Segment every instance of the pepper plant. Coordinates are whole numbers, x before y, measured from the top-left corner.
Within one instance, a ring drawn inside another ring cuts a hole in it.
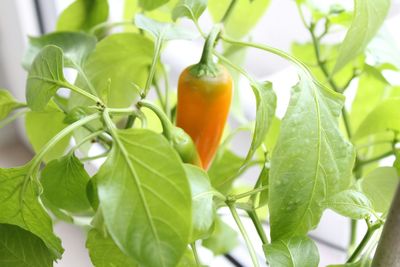
[[[31,38],[22,63],[27,72],[26,103],[17,102],[6,90],[0,91],[0,126],[24,116],[27,136],[36,154],[26,165],[0,169],[0,265],[4,267],[47,267],[62,258],[63,250],[60,239],[53,233],[53,222],[60,220],[83,224],[87,232],[86,246],[94,266],[148,267],[199,266],[206,264],[196,251],[201,246],[210,250],[216,255],[228,253],[236,246],[239,232],[243,238],[253,265],[312,267],[319,264],[318,248],[307,233],[317,227],[325,210],[330,209],[352,220],[349,241],[349,256],[346,262],[335,266],[369,266],[397,184],[400,168],[399,133],[400,129],[400,88],[391,82],[391,77],[398,76],[400,67],[399,52],[382,26],[390,8],[390,0],[355,0],[351,11],[335,3],[324,9],[315,1],[293,0],[312,41],[293,44],[289,53],[274,47],[249,41],[251,30],[268,8],[269,0],[126,0],[123,20],[108,22],[110,0],[76,0],[60,14],[55,32]],[[298,82],[291,90],[290,101],[283,119],[275,116],[277,101],[273,81],[255,79],[243,66],[247,49],[256,49],[285,59],[297,68]],[[179,100],[169,80],[169,67],[160,57],[169,41],[182,39],[206,43],[199,63],[182,74],[178,88]],[[256,102],[255,122],[246,121],[238,94],[239,90],[243,94],[254,94]],[[252,139],[246,155],[238,155],[232,149],[237,134],[244,131],[251,132]],[[265,258],[260,262],[243,220],[250,220],[260,239]],[[239,186],[245,170],[258,166],[259,174],[253,185]],[[373,266],[399,266],[382,263],[400,249],[392,245],[378,250],[392,252],[374,259]],[[199,19],[206,10],[216,24],[210,29],[200,24]],[[234,230],[221,219],[223,210],[230,212],[238,227]],[[357,244],[356,231],[361,222],[369,227],[362,241]],[[94,175],[89,175],[84,167],[102,159]],[[379,161],[390,156],[398,157],[393,165],[381,166]],[[239,78],[248,80],[253,92],[239,87]],[[224,125],[230,104],[230,115],[232,125]],[[181,20],[189,20],[193,27],[182,26]],[[355,96],[344,104],[351,90]],[[343,42],[334,37],[345,34]],[[393,206],[391,214],[395,214],[399,207]],[[389,226],[384,232],[390,237]],[[94,146],[98,154],[92,155]],[[266,230],[267,221],[271,231]]]

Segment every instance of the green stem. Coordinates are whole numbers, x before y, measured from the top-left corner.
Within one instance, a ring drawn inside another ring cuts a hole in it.
[[[215,25],[208,36],[206,40],[205,44],[203,48],[201,59],[200,58],[199,64],[201,64],[208,65],[213,64],[213,54],[214,46],[221,29],[220,25]]]
[[[157,97],[163,110],[166,111],[166,108],[163,96],[159,85],[156,79],[155,81],[154,79],[153,84],[156,91]]]
[[[154,53],[153,59],[151,64],[149,74],[147,78],[146,84],[144,90],[144,97],[147,96],[148,93],[150,89],[150,87],[153,81],[155,73],[157,63],[159,59],[160,52],[162,45],[163,41],[162,37],[157,37],[155,44]]]
[[[250,239],[244,227],[233,203],[228,202],[226,203],[230,210],[232,215],[244,239],[248,249],[250,256],[252,260],[253,264],[254,267],[259,267],[259,263],[254,248]]]
[[[376,230],[380,228],[382,224],[381,222],[378,222],[371,225],[368,225],[368,229],[365,235],[353,253],[349,258],[347,261],[347,263],[354,263],[358,258],[361,254],[371,238]]]
[[[81,76],[84,80],[88,87],[92,95],[97,96],[98,98],[98,94],[90,80],[88,78],[86,74],[80,66],[81,65],[75,64],[74,65],[75,67]]]
[[[195,261],[197,266],[200,267],[201,265],[201,264],[197,251],[196,245],[195,243],[191,243],[190,245],[192,250]]]
[[[255,86],[256,82],[244,69],[237,65],[233,63],[229,60],[223,56],[217,53],[214,53],[216,56],[218,58],[227,65],[234,69],[239,73],[243,75],[253,86],[254,84]]]
[[[95,35],[96,32],[101,29],[106,28],[111,28],[121,26],[134,26],[132,22],[133,21],[125,20],[127,21],[111,22],[111,23],[107,21],[108,22],[105,22],[98,24],[90,29],[89,32],[89,34]]]
[[[106,157],[109,153],[111,151],[107,151],[103,153],[95,156],[88,157],[84,157],[80,158],[80,161],[84,162],[85,161],[90,161],[95,160],[97,159]]]
[[[171,118],[170,113],[170,101],[169,97],[170,87],[168,74],[166,69],[164,65],[162,65],[162,70],[164,78],[165,94],[165,98],[164,102],[165,106],[165,112],[168,118]]]
[[[96,96],[95,96],[80,88],[74,85],[67,82],[63,82],[59,84],[61,85],[61,86],[72,90],[73,91],[82,95],[95,102],[96,102],[96,104],[101,106],[104,107],[104,103]]]
[[[12,115],[0,121],[0,129],[7,125],[11,123],[20,117],[24,115],[30,110],[26,109],[25,109],[18,112],[13,113]]]
[[[237,0],[231,0],[230,4],[229,5],[220,22],[222,23],[226,23],[232,13],[233,10],[237,2]]]
[[[265,245],[269,244],[269,242],[267,236],[261,223],[254,209],[251,210],[246,210],[246,211],[253,223],[261,240],[264,246]]]
[[[268,189],[269,186],[267,185],[268,186],[264,186],[257,188],[254,189],[244,193],[232,196],[232,198],[234,198],[236,200],[250,196],[251,196],[258,193],[263,191],[267,189]]]
[[[84,137],[79,143],[74,146],[71,150],[72,154],[75,151],[81,146],[85,143],[102,134],[103,132],[103,130],[99,130],[99,131],[94,132]]]
[[[350,230],[350,238],[349,242],[348,251],[349,254],[353,252],[355,247],[357,234],[357,220],[353,219],[351,219]]]
[[[391,150],[385,153],[380,155],[373,158],[371,158],[367,160],[360,160],[358,164],[356,169],[360,169],[359,168],[364,166],[365,165],[378,161],[394,154],[394,152],[395,151]]]
[[[172,124],[169,120],[165,113],[158,107],[149,101],[145,100],[142,100],[138,102],[138,106],[141,107],[143,106],[144,107],[148,108],[154,112],[156,114],[160,121],[162,125],[163,131],[163,135],[169,140],[171,140],[172,136],[172,129],[173,125]]]

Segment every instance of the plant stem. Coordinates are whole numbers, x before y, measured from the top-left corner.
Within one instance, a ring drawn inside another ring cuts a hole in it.
[[[387,152],[373,158],[372,158],[365,160],[361,161],[360,159],[358,166],[357,167],[359,168],[365,165],[378,161],[394,154],[394,152],[395,151],[391,150]]]
[[[222,23],[226,23],[232,13],[233,10],[237,2],[237,0],[231,0],[230,4],[229,5],[220,22]]]
[[[165,94],[165,98],[164,102],[165,106],[165,112],[168,118],[171,118],[170,113],[170,101],[169,97],[170,87],[168,73],[164,65],[162,65],[162,70],[164,78]]]
[[[149,74],[145,85],[144,92],[144,96],[147,96],[148,92],[150,89],[150,87],[153,82],[154,77],[157,63],[159,59],[160,52],[163,41],[162,37],[157,37],[156,40],[155,44],[154,53],[152,61],[150,68]]]
[[[255,210],[253,209],[249,210],[246,210],[247,213],[251,219],[254,225],[261,240],[263,245],[267,245],[269,242],[266,234],[259,219]]]
[[[155,105],[149,101],[143,100],[142,100],[138,102],[138,106],[141,107],[143,106],[144,107],[148,108],[156,114],[160,121],[162,125],[163,131],[163,135],[169,140],[171,140],[172,136],[172,129],[173,125],[172,124],[169,120],[168,118],[162,110]]]
[[[68,88],[75,92],[84,96],[93,101],[97,104],[102,106],[103,108],[104,106],[104,105],[102,101],[96,96],[95,96],[80,88],[74,85],[67,82],[63,82],[63,83],[58,84],[63,87]]]
[[[103,132],[103,130],[99,130],[99,131],[94,132],[84,137],[79,143],[74,146],[71,150],[72,154],[75,151],[81,146],[85,143],[102,134]]]
[[[195,261],[197,266],[200,267],[201,265],[201,264],[197,251],[196,245],[194,242],[190,244],[193,254]]]
[[[371,267],[394,267],[399,265],[400,261],[400,215],[399,217],[400,211],[400,184],[399,184],[390,209],[375,253]]]
[[[109,153],[111,151],[107,151],[105,152],[95,156],[88,157],[84,157],[80,158],[80,161],[90,161],[95,160],[97,159],[106,157]]]
[[[89,30],[89,33],[93,35],[99,30],[105,28],[110,28],[120,26],[133,26],[135,25],[131,22],[133,21],[125,20],[127,21],[111,22],[104,22],[96,25]]]
[[[25,109],[18,112],[13,113],[12,115],[0,121],[0,129],[7,125],[11,123],[20,117],[24,115],[30,110],[26,109]]]
[[[380,228],[382,224],[380,221],[377,222],[371,225],[368,225],[368,229],[365,235],[353,253],[347,261],[347,263],[354,263],[358,258],[361,254],[371,238],[376,230]]]
[[[353,219],[351,219],[350,230],[350,237],[348,250],[348,254],[353,253],[355,248],[357,233],[357,220]]]
[[[267,189],[268,189],[269,186],[267,185],[265,186],[264,186],[257,188],[254,189],[244,193],[232,196],[235,200],[236,200],[250,196],[251,196],[258,193],[263,191]]]
[[[234,219],[246,243],[250,256],[252,260],[253,264],[254,267],[259,267],[259,263],[254,248],[250,239],[244,227],[236,210],[234,203],[226,202],[228,203],[226,203],[229,208]]]
[[[154,87],[156,91],[157,96],[159,100],[161,106],[164,111],[166,110],[165,104],[162,92],[161,91],[160,87],[157,81],[155,79],[153,82]]]

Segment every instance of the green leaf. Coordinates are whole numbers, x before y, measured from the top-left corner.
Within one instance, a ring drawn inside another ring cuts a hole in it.
[[[273,117],[268,133],[264,141],[265,146],[266,144],[267,149],[270,153],[273,151],[277,141],[280,133],[281,121],[281,120],[276,117]]]
[[[58,46],[50,45],[42,49],[35,58],[32,64],[32,66],[28,74],[26,89],[26,97],[28,106],[34,111],[43,111],[50,99],[56,94],[57,90],[65,85],[66,81],[63,74],[64,60],[62,51]]]
[[[147,11],[150,11],[155,9],[169,2],[169,0],[138,0],[140,7]]]
[[[195,166],[188,164],[184,165],[191,189],[192,199],[192,232],[189,243],[191,243],[199,239],[203,239],[210,235],[211,229],[213,225],[216,211],[213,202],[213,192],[214,190],[211,186],[207,173],[201,169]]]
[[[196,38],[198,34],[194,32],[187,29],[187,28],[177,24],[160,22],[147,17],[141,14],[135,15],[135,25],[140,29],[147,31],[157,39],[160,39],[165,41],[177,39],[191,39]]]
[[[147,67],[151,64],[154,44],[147,38],[139,34],[133,33],[116,33],[105,38],[97,44],[95,51],[88,58],[83,68],[88,78],[96,89],[99,95],[104,95],[107,88],[111,88],[108,98],[108,106],[113,107],[128,107],[138,97],[138,93],[134,88],[134,83],[143,88],[148,72]],[[89,91],[84,81],[78,81],[79,85]],[[78,103],[71,103],[76,105]]]
[[[373,135],[390,131],[400,131],[400,98],[389,98],[378,105],[370,112],[362,122],[359,127],[356,131],[353,138],[355,141],[360,139],[369,135]]]
[[[192,20],[197,21],[202,14],[205,10],[207,6],[207,0],[180,0],[173,10],[172,15],[172,17],[174,21],[181,17],[187,17]]]
[[[98,192],[101,208],[107,228],[115,241],[126,254],[137,260],[139,264],[149,266],[174,266],[178,263],[184,252],[188,243],[191,229],[191,195],[187,178],[179,157],[164,137],[146,129],[130,129],[128,130],[115,130],[114,138],[115,144],[107,159],[95,177],[98,187]]]
[[[88,31],[94,26],[103,22],[107,21],[109,13],[109,8],[107,0],[76,0],[61,13],[58,19],[56,27],[57,31]]]
[[[224,222],[217,216],[215,222],[214,230],[209,238],[203,240],[202,243],[203,246],[209,249],[216,255],[221,255],[229,252],[233,249],[238,245],[238,239],[237,241],[238,236],[237,232]]]
[[[399,176],[396,171],[396,169],[392,167],[379,167],[366,175],[361,181],[361,189],[370,200],[375,211],[383,213],[388,211],[394,195],[396,189],[399,182]]]
[[[313,241],[309,238],[305,236],[296,236],[289,239],[277,240],[266,246],[264,248],[269,266],[280,267],[317,267],[319,262],[319,253],[317,248]]]
[[[270,0],[255,0],[251,1],[245,0],[241,0],[237,1],[231,14],[227,21],[223,24],[225,24],[224,30],[225,29],[228,35],[234,38],[241,38],[247,34],[257,23],[264,14],[268,6],[269,6]],[[215,22],[220,21],[224,15],[227,9],[231,2],[231,0],[209,0],[208,6],[210,14]]]
[[[15,109],[24,106],[24,104],[19,102],[13,98],[13,97],[8,91],[4,89],[0,89],[0,121],[4,119]]]
[[[24,166],[7,169],[1,168],[0,171],[0,224],[9,224],[18,226],[30,232],[40,238],[46,245],[50,249],[53,259],[60,258],[63,252],[60,239],[54,235],[52,223],[51,219],[43,208],[38,199],[37,186],[28,174],[30,168],[30,164]],[[26,182],[25,190],[23,190],[25,180]]]
[[[36,57],[45,46],[49,45],[53,45],[57,46],[63,50],[65,61],[65,66],[75,67],[78,66],[82,66],[85,61],[90,53],[94,50],[97,41],[95,37],[84,33],[78,32],[56,32],[48,34],[38,37],[29,37],[29,45],[24,55],[22,63],[25,69],[29,70],[31,65]]]
[[[63,157],[49,162],[43,170],[41,174],[41,181],[43,188],[43,194],[47,199],[49,201],[57,207],[70,212],[83,212],[89,210],[90,205],[86,196],[86,186],[90,178],[85,170],[83,165],[73,153],[70,153]]]
[[[328,198],[323,202],[323,206],[327,208],[331,209],[340,214],[347,217],[354,219],[366,219],[372,217],[375,213],[372,207],[370,200],[362,193],[355,190],[349,189],[350,190],[345,190],[334,195]]]
[[[65,116],[63,112],[51,101],[47,106],[44,111],[31,111],[26,114],[25,125],[26,132],[27,136],[35,151],[39,152],[43,146],[47,144],[51,139],[63,129],[68,126],[64,121]],[[71,135],[68,135],[59,142],[47,152],[44,158],[46,162],[64,155],[70,139]]]
[[[219,191],[225,193],[229,192],[235,179],[238,175],[240,169],[241,169],[244,159],[234,153],[228,149],[223,149],[222,151],[218,151],[208,171],[208,175],[209,175],[212,186]]]
[[[276,97],[275,93],[272,89],[272,83],[266,81],[265,83],[252,86],[256,99],[256,119],[254,132],[251,145],[249,150],[244,164],[250,160],[253,156],[256,150],[263,142],[265,138],[272,123],[272,121],[275,115],[276,103]]]
[[[123,253],[114,242],[109,235],[105,236],[97,229],[91,229],[88,234],[86,244],[86,246],[89,251],[91,261],[95,267],[135,267],[139,266],[134,260]]]
[[[379,30],[385,19],[390,8],[390,0],[355,0],[354,17],[353,21],[341,46],[340,52],[335,65],[333,73],[337,72],[353,59],[363,52],[369,43]]]
[[[304,235],[317,225],[324,209],[320,204],[328,197],[345,189],[349,186],[355,155],[352,145],[342,136],[338,127],[338,120],[343,104],[343,96],[318,85],[304,73],[300,73],[300,82],[293,88],[290,103],[282,122],[280,134],[271,159],[269,198],[269,204],[271,227],[271,235],[273,240],[291,237],[295,235]]]
[[[53,267],[53,259],[51,254],[43,242],[38,237],[27,231],[22,229],[19,227],[7,224],[0,224],[0,265],[3,267]]]

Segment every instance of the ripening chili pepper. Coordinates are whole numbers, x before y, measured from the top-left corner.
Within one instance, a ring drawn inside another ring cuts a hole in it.
[[[180,76],[178,84],[177,125],[183,129],[190,135],[194,142],[201,159],[203,168],[207,169],[218,148],[227,118],[231,102],[232,94],[232,78],[228,71],[222,66],[213,62],[212,52],[215,41],[219,33],[219,28],[214,28],[208,37],[204,46],[203,53],[200,62],[185,69]]]
[[[201,167],[201,161],[194,144],[191,138],[182,128],[176,127],[171,123],[163,112],[156,106],[145,100],[143,100],[138,103],[139,106],[143,106],[148,108],[152,110],[159,118],[163,128],[163,134],[171,143],[174,148],[178,153],[183,162],[195,165]]]

